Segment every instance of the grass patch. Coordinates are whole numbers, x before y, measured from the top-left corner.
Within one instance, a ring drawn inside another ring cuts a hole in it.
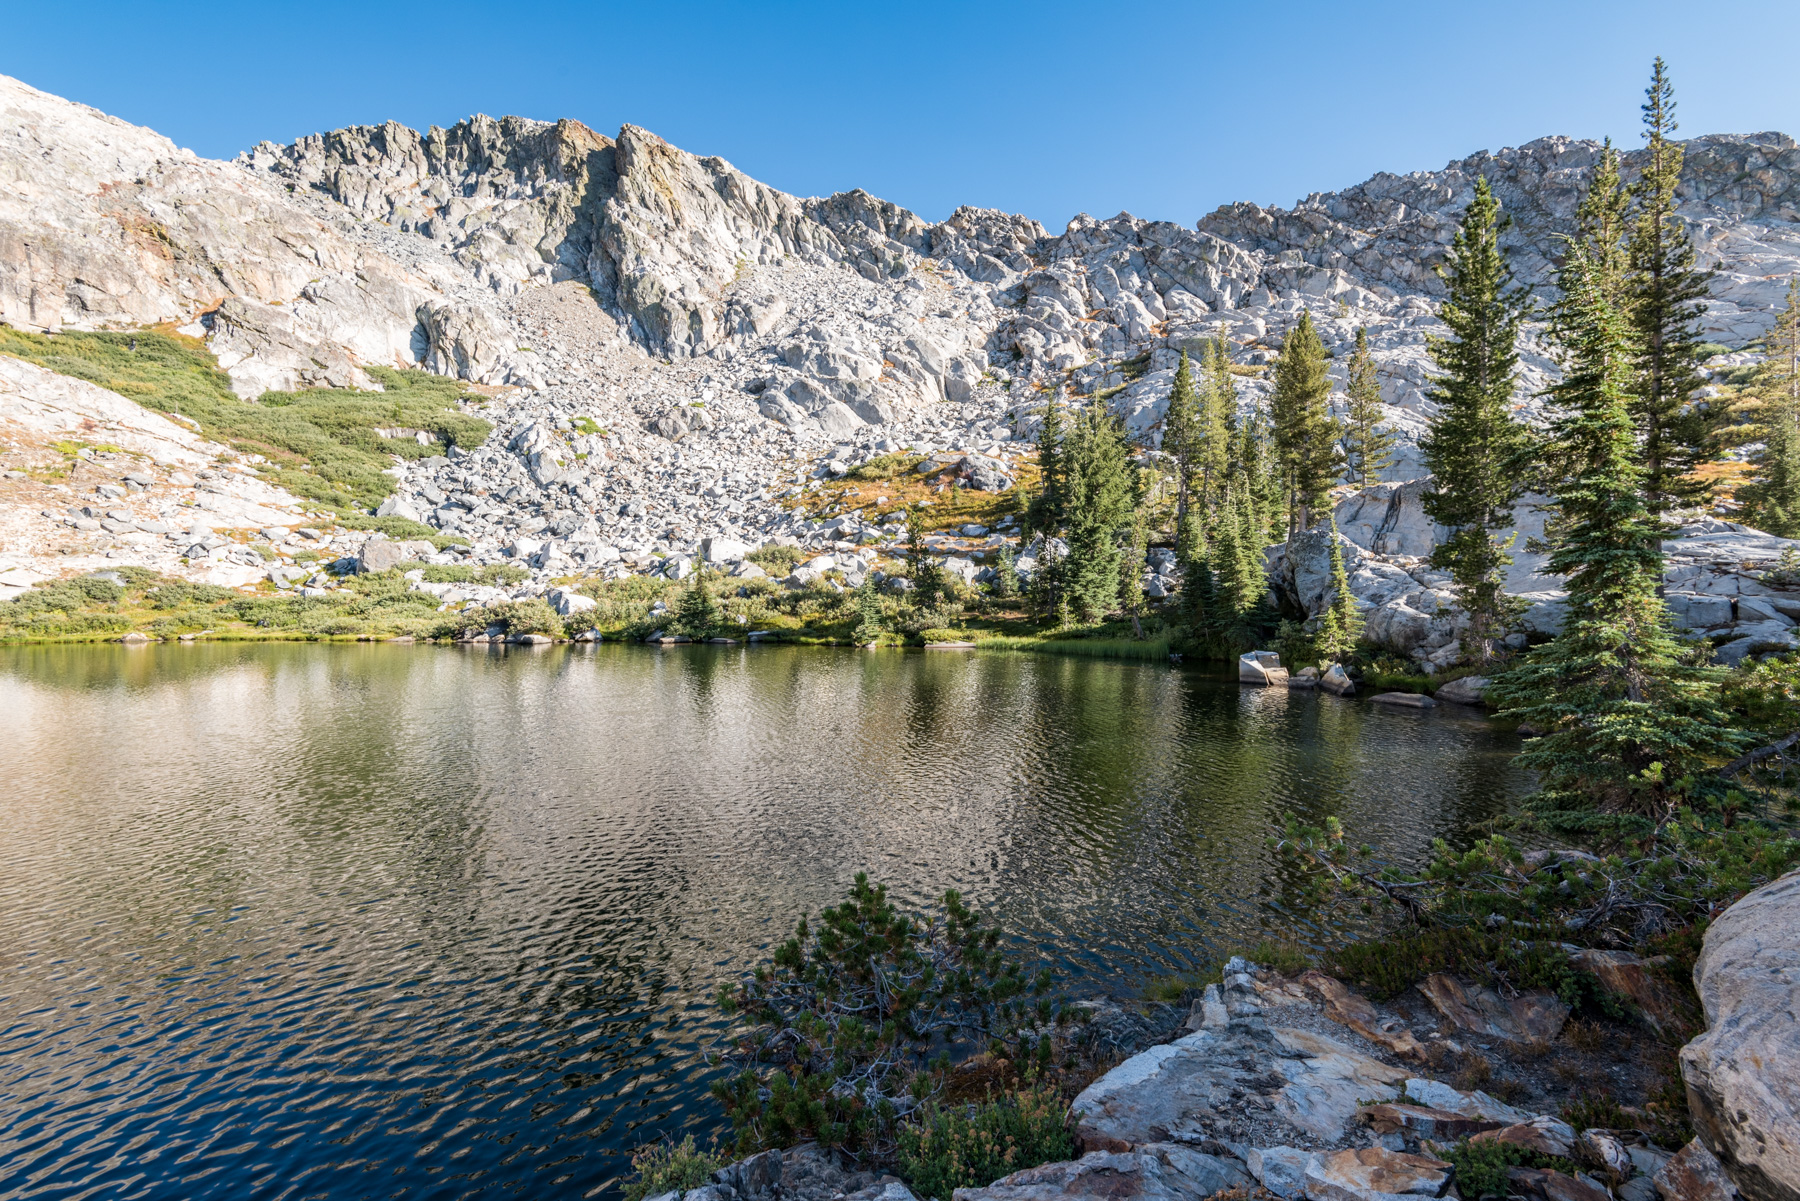
[[[866,522],[882,523],[918,505],[927,532],[953,531],[968,523],[994,527],[1008,517],[1019,517],[1039,471],[1029,460],[1015,463],[1017,485],[1003,492],[984,492],[960,486],[949,470],[925,475],[911,469],[873,479],[857,479],[855,470],[841,479],[819,481],[820,485],[783,502],[785,506],[812,520],[820,521],[858,511]],[[889,455],[863,466],[872,467],[884,460],[920,462],[919,457]]]
[[[491,431],[491,424],[461,412],[462,383],[422,371],[366,367],[385,392],[327,389],[264,393],[255,403],[239,399],[201,341],[163,329],[122,332],[67,332],[50,337],[0,325],[0,351],[124,395],[153,410],[185,417],[204,436],[246,454],[260,454],[270,461],[264,477],[316,503],[341,511],[372,508],[393,491],[394,479],[384,473],[394,458],[416,459],[445,452],[450,446],[477,446]],[[383,439],[375,429],[394,426],[428,430],[437,441],[426,447],[409,438]],[[411,535],[436,533],[412,522]]]
[[[1065,638],[1004,635],[976,636],[978,649],[985,650],[1046,654],[1103,659],[1149,661],[1166,661],[1170,651],[1170,638],[1166,635],[1154,636],[1141,640],[1122,638]]]

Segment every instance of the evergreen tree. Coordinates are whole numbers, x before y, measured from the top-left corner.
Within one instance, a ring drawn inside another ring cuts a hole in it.
[[[1303,310],[1299,321],[1285,340],[1275,367],[1272,412],[1275,442],[1287,495],[1288,535],[1304,530],[1329,506],[1329,490],[1337,475],[1341,459],[1336,426],[1329,409],[1330,382],[1326,366],[1326,355],[1308,311]]]
[[[1205,355],[1196,426],[1197,462],[1203,503],[1210,512],[1219,502],[1230,467],[1233,429],[1236,422],[1236,386],[1231,372],[1228,343],[1221,337],[1210,341]]]
[[[1032,530],[1052,533],[1061,528],[1064,520],[1065,482],[1065,430],[1060,405],[1053,396],[1043,410],[1037,444],[1037,458],[1040,471],[1039,490],[1032,503],[1027,519]]]
[[[1364,621],[1349,587],[1340,538],[1334,520],[1331,525],[1330,558],[1331,600],[1322,618],[1316,640],[1319,653],[1328,659],[1343,661],[1354,652],[1363,632]]]
[[[1742,519],[1758,528],[1783,537],[1800,537],[1800,278],[1790,281],[1786,308],[1765,340],[1768,357],[1755,393],[1759,419],[1753,435],[1761,444],[1749,457],[1756,478],[1738,490],[1737,496],[1744,506]]]
[[[1237,446],[1231,470],[1243,476],[1232,485],[1239,490],[1246,490],[1252,501],[1257,535],[1264,544],[1285,538],[1289,527],[1288,493],[1271,423],[1267,411],[1259,405],[1246,415],[1234,439]]]
[[[1539,772],[1542,789],[1533,806],[1550,824],[1576,828],[1616,827],[1619,813],[1666,820],[1685,799],[1686,780],[1712,757],[1731,754],[1743,741],[1715,700],[1709,670],[1693,666],[1671,631],[1666,608],[1657,594],[1663,571],[1660,522],[1646,502],[1630,405],[1633,370],[1625,320],[1608,298],[1603,279],[1579,243],[1572,243],[1559,279],[1562,294],[1551,333],[1562,355],[1563,382],[1552,389],[1551,436],[1565,451],[1556,460],[1548,569],[1569,578],[1564,632],[1497,680],[1490,691],[1506,715],[1545,731],[1516,761]]]
[[[1128,449],[1121,424],[1098,403],[1085,408],[1067,433],[1063,448],[1064,521],[1069,549],[1064,568],[1067,602],[1086,622],[1095,620],[1117,607],[1120,577],[1121,539],[1132,516],[1136,494],[1136,477],[1128,458]]]
[[[701,569],[692,575],[677,604],[675,620],[672,625],[675,632],[699,640],[712,636],[720,624],[721,612],[705,580],[706,572]]]
[[[1369,346],[1365,327],[1358,327],[1355,348],[1349,361],[1346,391],[1347,409],[1343,438],[1346,482],[1359,488],[1365,488],[1380,481],[1381,474],[1391,463],[1395,436],[1380,424],[1384,417],[1376,368]]]
[[[1200,471],[1199,459],[1201,448],[1199,422],[1200,404],[1187,352],[1183,349],[1172,386],[1163,422],[1162,449],[1173,459],[1175,475],[1175,522],[1178,533],[1187,527],[1190,505],[1205,503],[1197,494],[1196,484]]]
[[[1577,239],[1590,262],[1597,286],[1605,291],[1609,302],[1622,314],[1630,304],[1624,292],[1629,272],[1629,258],[1626,245],[1629,223],[1630,191],[1621,180],[1618,154],[1608,138],[1603,144],[1600,161],[1577,210]]]
[[[1120,562],[1119,607],[1125,613],[1134,617],[1142,611],[1145,597],[1142,577],[1146,566],[1149,531],[1147,507],[1140,500],[1133,509]]]
[[[884,631],[884,622],[880,598],[871,575],[857,590],[857,610],[859,622],[852,636],[852,641],[858,645],[866,645],[876,642]]]
[[[935,563],[924,541],[924,524],[922,511],[915,506],[906,511],[906,523],[908,546],[908,558],[916,605],[925,608],[935,607],[943,598],[945,589],[943,569]]]
[[[1725,414],[1693,399],[1704,382],[1698,367],[1701,358],[1700,303],[1707,296],[1710,273],[1697,271],[1695,253],[1675,206],[1684,150],[1671,136],[1677,128],[1672,90],[1662,58],[1658,57],[1642,111],[1650,159],[1630,193],[1633,203],[1628,241],[1630,317],[1636,354],[1635,415],[1639,432],[1646,495],[1655,513],[1704,499],[1707,483],[1691,477],[1696,467],[1716,457],[1714,434]]]
[[[1512,402],[1517,383],[1517,337],[1529,303],[1524,289],[1511,287],[1512,274],[1498,246],[1499,234],[1506,226],[1484,176],[1452,243],[1447,265],[1439,270],[1450,290],[1439,311],[1453,338],[1430,337],[1427,345],[1442,373],[1427,394],[1439,407],[1420,446],[1424,462],[1436,479],[1436,490],[1421,498],[1427,515],[1452,530],[1447,540],[1432,551],[1431,563],[1451,574],[1481,661],[1486,662],[1508,616],[1508,600],[1500,587],[1511,558],[1494,533],[1512,525],[1512,505],[1523,492],[1519,460],[1530,443],[1525,427],[1512,418]]]

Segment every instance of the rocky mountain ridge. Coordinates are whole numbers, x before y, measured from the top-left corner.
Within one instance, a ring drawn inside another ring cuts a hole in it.
[[[465,539],[476,562],[528,557],[540,577],[571,566],[612,571],[694,555],[705,538],[865,543],[894,536],[854,512],[822,528],[779,504],[813,476],[889,450],[975,454],[980,477],[1004,487],[1047,395],[1104,396],[1143,443],[1154,446],[1178,356],[1219,335],[1248,368],[1266,362],[1304,308],[1341,361],[1359,326],[1368,328],[1401,452],[1388,478],[1416,479],[1438,282],[1433,273],[1479,174],[1488,174],[1513,221],[1506,243],[1522,281],[1544,287],[1599,145],[1558,136],[1304,199],[1291,209],[1229,204],[1194,224],[1077,215],[1060,235],[1025,217],[965,207],[937,224],[860,191],[803,199],[766,187],[719,158],[691,155],[632,125],[610,139],[577,122],[478,117],[421,133],[391,122],[259,145],[230,164],[201,159],[148,131],[0,76],[0,268],[0,321],[42,330],[170,323],[204,337],[240,395],[318,384],[375,387],[362,365],[414,365],[486,386],[495,435],[484,448],[395,467],[399,488],[386,509]],[[1689,141],[1681,207],[1715,281],[1705,328],[1725,344],[1740,346],[1768,327],[1787,277],[1800,269],[1800,147],[1768,132]],[[1529,417],[1556,369],[1532,330],[1523,349],[1519,408]],[[1239,378],[1240,406],[1261,402],[1270,385],[1255,374]],[[1399,562],[1421,604],[1436,584]],[[1435,634],[1406,650],[1449,653]]]

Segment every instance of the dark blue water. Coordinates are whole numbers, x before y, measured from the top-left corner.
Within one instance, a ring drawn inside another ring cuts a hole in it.
[[[1400,712],[1322,695],[1259,690],[1169,667],[1007,655],[716,648],[481,651],[399,646],[201,646],[8,648],[0,667],[0,1197],[196,1198],[582,1197],[606,1194],[628,1170],[628,1150],[671,1131],[716,1129],[701,1052],[717,1030],[710,994],[864,869],[916,904],[954,886],[1006,922],[1021,953],[1050,960],[1078,993],[1121,992],[1277,929],[1316,940],[1332,919],[1290,911],[1264,838],[1284,812],[1341,816],[1352,837],[1409,855],[1494,813],[1526,783],[1508,764],[1515,742],[1466,711]]]

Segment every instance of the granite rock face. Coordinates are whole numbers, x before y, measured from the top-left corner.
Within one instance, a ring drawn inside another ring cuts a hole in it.
[[[1722,1164],[1739,1191],[1751,1201],[1791,1201],[1800,1195],[1800,872],[1792,872],[1740,899],[1708,928],[1694,972],[1708,1030],[1685,1046],[1680,1057],[1692,1114],[1705,1146]]]

